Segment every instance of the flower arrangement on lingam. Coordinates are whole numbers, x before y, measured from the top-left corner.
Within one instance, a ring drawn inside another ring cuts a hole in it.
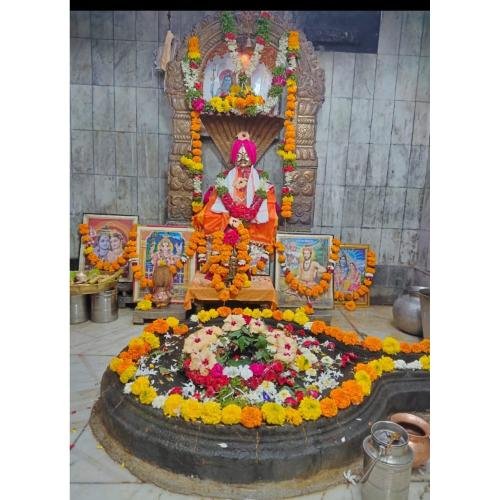
[[[430,370],[430,342],[426,339],[409,345],[391,337],[362,339],[354,332],[348,332],[320,321],[311,321],[301,307],[295,311],[220,307],[216,309],[202,310],[185,325],[172,317],[157,320],[145,327],[141,335],[130,340],[128,346],[108,365],[124,385],[123,392],[137,398],[143,404],[153,406],[167,418],[180,418],[189,422],[200,421],[205,424],[241,425],[249,429],[265,425],[296,425],[321,418],[334,418],[339,412],[362,403],[372,393],[373,384],[386,373],[397,371]]]

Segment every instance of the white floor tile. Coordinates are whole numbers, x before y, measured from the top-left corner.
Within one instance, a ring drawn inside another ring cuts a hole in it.
[[[146,483],[134,484],[88,484],[84,483],[78,484],[73,483],[71,486],[71,500],[159,500],[160,496],[164,491],[154,485]]]

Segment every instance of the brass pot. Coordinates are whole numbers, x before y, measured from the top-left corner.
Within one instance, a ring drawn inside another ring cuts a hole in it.
[[[412,467],[413,469],[425,464],[429,460],[430,454],[430,424],[423,419],[415,415],[408,413],[395,413],[390,418],[391,421],[401,426],[407,431],[409,438],[409,446],[413,449],[414,456]]]

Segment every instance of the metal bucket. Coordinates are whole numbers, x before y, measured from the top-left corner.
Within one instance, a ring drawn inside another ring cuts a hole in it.
[[[118,318],[118,304],[117,289],[114,288],[91,296],[91,321],[98,323],[105,323],[113,321]]]
[[[421,308],[421,317],[423,333],[423,338],[430,338],[430,288],[425,288],[421,290],[420,289],[419,293]]]
[[[76,295],[70,295],[70,324],[76,324],[84,322],[88,320],[88,304],[87,295],[81,294]]]
[[[371,434],[364,439],[363,443],[364,459],[363,463],[364,473],[361,482],[362,500],[408,500],[413,453],[408,444],[409,438],[404,428],[399,425],[389,421],[378,421],[371,427]]]

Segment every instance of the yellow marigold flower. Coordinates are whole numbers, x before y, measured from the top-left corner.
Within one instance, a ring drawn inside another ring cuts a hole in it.
[[[241,409],[238,405],[234,404],[230,404],[222,409],[222,415],[221,419],[223,424],[228,425],[232,425],[240,423],[241,413]]]
[[[222,415],[222,411],[219,403],[214,401],[207,401],[202,404],[201,415],[201,419],[205,425],[206,424],[214,425],[221,422]]]
[[[89,246],[84,249],[84,254],[87,255],[93,252],[93,247],[91,246]]]
[[[372,367],[376,372],[378,378],[379,377],[382,375],[383,369],[379,359],[375,360],[373,360],[369,362],[368,361],[368,366]]]
[[[116,372],[117,370],[117,368],[122,361],[121,359],[117,357],[113,357],[108,365],[111,370],[111,371]]]
[[[319,401],[313,398],[309,397],[304,397],[301,402],[298,409],[303,419],[308,420],[317,420],[321,415],[321,407]]]
[[[428,355],[424,355],[420,357],[419,360],[424,370],[430,370],[430,356]]]
[[[271,309],[266,308],[262,310],[261,314],[263,318],[271,318],[273,315],[273,313]]]
[[[219,314],[218,313],[216,309],[212,308],[208,311],[210,315],[211,320],[217,318]]]
[[[165,400],[163,407],[163,411],[164,415],[170,417],[175,416],[179,416],[180,414],[182,402],[184,401],[183,397],[179,394],[173,394],[168,396]]]
[[[243,314],[249,316],[253,315],[252,314],[252,309],[248,308],[250,307],[245,307],[243,310]]]
[[[142,338],[138,337],[135,337],[131,339],[128,344],[129,349],[136,350],[142,350],[144,346],[144,341]]]
[[[282,425],[285,423],[286,415],[284,408],[280,404],[268,402],[269,403],[264,403],[261,409],[263,415],[265,419],[268,424],[278,425]]]
[[[262,316],[260,309],[255,308],[257,309],[253,309],[252,312],[251,316],[256,319],[260,319]]]
[[[283,311],[283,320],[288,321],[293,321],[294,317],[295,317],[295,313],[289,309],[285,309],[287,310]]]
[[[369,374],[363,370],[358,370],[355,374],[354,378],[359,384],[362,388],[363,394],[366,396],[370,395],[371,391],[371,385],[372,383]]]
[[[148,310],[152,308],[152,302],[149,300],[143,299],[138,302],[136,308],[138,310]]]
[[[385,338],[382,342],[382,348],[385,353],[390,354],[395,354],[400,352],[400,344],[398,340],[390,336]]]
[[[151,404],[153,400],[157,397],[157,393],[155,389],[153,387],[149,386],[140,393],[139,398],[140,402],[143,404]]]
[[[177,326],[179,326],[179,320],[173,316],[169,316],[167,319],[167,324],[169,327],[170,328],[174,328]]]
[[[138,368],[134,365],[132,365],[130,366],[124,370],[120,376],[120,381],[124,384],[128,382],[135,374]]]
[[[151,347],[152,349],[156,349],[160,347],[160,341],[158,337],[154,334],[150,332],[146,331],[144,331],[141,336]]]
[[[245,288],[249,288],[251,286],[251,282],[250,280],[246,280],[243,284],[244,289]]]
[[[299,411],[293,408],[287,407],[286,409],[285,407],[285,412],[286,422],[295,426],[296,426],[300,425],[303,421],[302,417]]]
[[[295,358],[294,362],[297,367],[299,371],[305,371],[312,367],[309,361],[305,356],[301,354]]]
[[[294,315],[293,321],[298,324],[302,326],[306,323],[309,322],[309,317],[302,311],[296,311]]]
[[[148,388],[150,384],[149,381],[148,377],[144,376],[139,376],[134,382],[131,387],[131,392],[135,395],[139,396],[141,392]]]
[[[189,399],[183,401],[181,405],[181,416],[187,421],[194,421],[199,418],[200,418],[202,410],[202,404],[195,399]]]
[[[198,312],[197,316],[200,322],[204,323],[210,320],[211,317],[209,312],[205,310],[202,310]]]
[[[391,358],[386,356],[382,356],[378,361],[380,362],[378,363],[383,372],[390,372],[394,370],[394,360]]]

